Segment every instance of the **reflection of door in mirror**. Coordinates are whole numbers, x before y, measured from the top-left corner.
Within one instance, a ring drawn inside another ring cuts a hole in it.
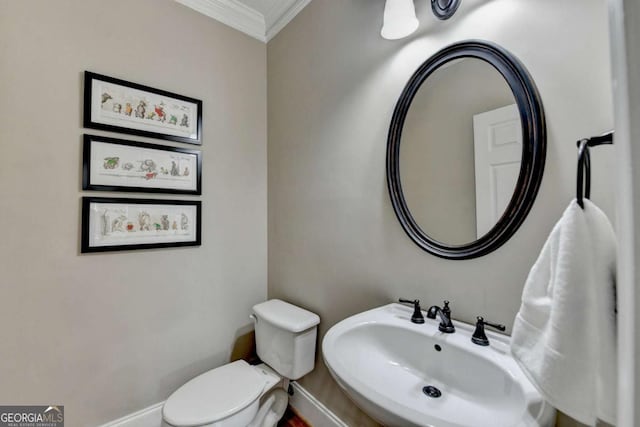
[[[522,153],[522,135],[519,114],[516,104],[507,106],[478,114],[473,116],[476,201],[476,229],[478,238],[482,237],[497,223],[511,199],[519,176]]]

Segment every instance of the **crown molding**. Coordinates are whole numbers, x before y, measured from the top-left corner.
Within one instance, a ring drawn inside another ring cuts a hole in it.
[[[311,2],[311,0],[296,0],[288,7],[280,12],[281,13],[280,17],[267,28],[266,29],[265,35],[267,42],[277,35],[287,24]]]
[[[266,36],[264,16],[260,13],[253,9],[236,0],[174,0],[180,3],[235,29],[263,42],[267,41]]]
[[[231,27],[265,43],[271,39],[289,23],[311,0],[298,0],[282,1],[276,4],[275,8],[269,11],[269,15],[276,17],[274,23],[267,23],[265,15],[237,0],[175,0],[175,1]]]

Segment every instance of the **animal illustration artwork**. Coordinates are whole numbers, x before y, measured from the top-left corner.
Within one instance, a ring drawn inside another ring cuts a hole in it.
[[[191,124],[191,111],[189,106],[180,102],[151,94],[147,96],[133,92],[124,92],[120,89],[109,87],[105,87],[100,96],[101,108],[112,115],[117,115],[124,119],[147,122],[152,121],[161,123],[163,127],[171,127],[175,129],[181,128],[185,128],[189,129]]]
[[[106,92],[103,92],[101,96],[101,105],[105,106],[104,105],[108,100],[113,99],[111,95]]]
[[[103,167],[106,169],[114,169],[118,167],[119,163],[119,157],[105,157],[104,160]]]
[[[139,170],[143,172],[153,172],[155,171],[157,166],[155,162],[151,159],[145,159],[147,160],[140,161],[140,168]]]
[[[163,179],[168,175],[177,179],[188,179],[191,173],[191,169],[187,165],[183,166],[180,164],[184,161],[179,157],[171,157],[176,160],[170,160],[171,166],[165,166],[159,165],[153,158],[148,158],[143,160],[121,161],[121,157],[116,156],[103,157],[103,173],[109,174],[106,170],[114,170],[119,168],[123,171],[130,172],[121,176],[135,177],[149,181],[155,179],[159,176]],[[170,161],[161,158],[157,161],[160,163]],[[138,162],[138,167],[134,166],[134,162]]]
[[[169,230],[170,223],[168,217],[168,215],[163,215],[162,214],[161,219],[162,230]]]
[[[188,230],[189,222],[187,215],[183,213],[181,213],[181,220],[180,224],[181,230],[185,231]]]
[[[119,216],[113,220],[111,227],[111,231],[114,232],[125,232],[126,228],[126,225],[127,217],[123,215]]]
[[[138,214],[138,218],[139,226],[140,231],[150,231],[151,229],[151,218],[150,214],[144,211],[143,211]]]
[[[178,167],[175,161],[172,161],[171,172],[170,171],[171,176],[180,176],[179,168]]]
[[[106,170],[113,170],[119,168],[127,172],[136,170],[134,171],[142,174],[137,174],[133,175],[148,180],[155,179],[158,175],[170,175],[174,177],[188,177],[191,171],[189,167],[185,165],[181,173],[181,167],[179,160],[171,160],[171,167],[160,166],[152,159],[137,160],[139,166],[136,168],[132,162],[128,161],[124,162],[120,167],[120,157],[117,156],[103,157],[103,168]]]
[[[155,112],[158,121],[165,122],[166,120],[166,114],[164,111],[164,107],[161,103],[160,105],[155,105]]]
[[[112,213],[118,213],[108,210],[110,209],[105,209],[101,216],[102,222],[101,227],[101,231],[103,236],[107,236],[114,232],[124,232],[126,229],[126,225],[127,217],[121,213],[112,220]]]
[[[146,103],[142,100],[141,99],[138,105],[135,110],[135,117],[144,119],[143,118],[145,117],[146,107]]]

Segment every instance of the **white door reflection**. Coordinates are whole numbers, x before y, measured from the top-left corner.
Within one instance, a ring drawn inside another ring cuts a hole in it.
[[[506,209],[514,193],[520,170],[522,154],[522,135],[520,118],[516,103],[504,107],[477,114],[473,116],[476,201],[476,228],[477,238],[484,236],[498,221]]]

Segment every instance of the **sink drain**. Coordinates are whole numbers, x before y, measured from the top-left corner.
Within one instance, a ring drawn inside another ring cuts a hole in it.
[[[432,398],[437,398],[441,396],[441,391],[437,388],[433,386],[429,385],[424,387],[423,386],[422,392],[426,395]]]

